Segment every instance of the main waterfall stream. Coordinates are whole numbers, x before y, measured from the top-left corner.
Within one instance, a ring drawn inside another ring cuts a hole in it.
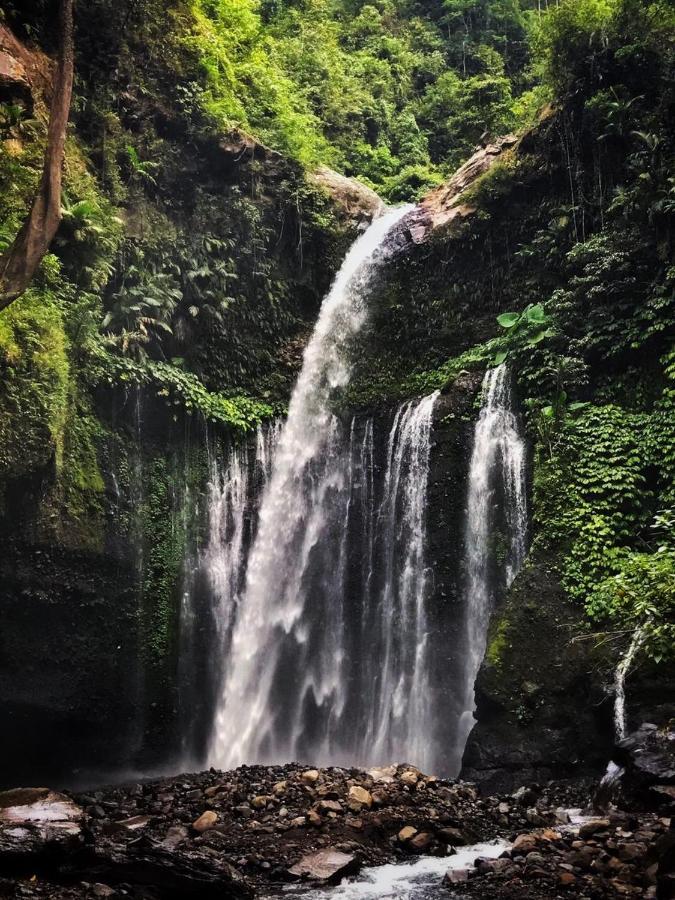
[[[211,626],[212,726],[209,730],[209,763],[225,770],[243,764],[297,761],[319,765],[371,766],[405,761],[437,774],[457,775],[466,738],[473,723],[473,683],[484,652],[489,617],[497,591],[511,583],[524,557],[526,530],[524,447],[512,405],[510,381],[504,366],[487,372],[484,387],[484,403],[476,426],[468,482],[466,529],[463,545],[446,547],[465,586],[453,603],[435,595],[434,561],[427,558],[430,464],[437,393],[370,416],[340,417],[333,412],[332,398],[348,383],[350,342],[367,320],[367,297],[387,254],[386,237],[408,209],[388,211],[354,244],[324,302],[291,400],[286,423],[261,427],[255,443],[231,447],[224,456],[212,451],[207,544],[196,564],[207,595]],[[500,527],[507,547],[498,565],[491,537]]]
[[[374,423],[354,420],[348,428],[331,412],[331,398],[349,379],[348,344],[366,320],[366,300],[388,232],[409,210],[401,207],[376,220],[351,249],[324,303],[307,350],[261,503],[257,532],[250,552],[245,584],[236,604],[229,604],[236,612],[216,716],[211,761],[223,767],[298,758],[318,763],[363,763],[408,759],[424,766],[431,764],[433,710],[430,705],[425,603],[427,574],[424,556],[424,531],[431,425],[435,395],[399,408],[387,442],[384,484],[376,497],[373,468]],[[358,532],[360,586],[355,593],[352,542]],[[353,616],[359,617],[361,628],[353,628]]]

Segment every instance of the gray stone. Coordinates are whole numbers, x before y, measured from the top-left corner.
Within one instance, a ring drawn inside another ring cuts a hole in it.
[[[444,875],[444,883],[451,885],[468,882],[469,878],[469,870],[465,868],[461,869],[451,869]]]
[[[305,878],[324,883],[338,883],[341,879],[358,871],[360,867],[360,863],[354,855],[345,853],[333,848],[327,848],[304,856],[298,863],[287,870],[290,875],[296,878]]]

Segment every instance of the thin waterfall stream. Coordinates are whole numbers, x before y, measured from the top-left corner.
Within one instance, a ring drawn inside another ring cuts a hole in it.
[[[483,404],[475,427],[468,481],[465,546],[466,566],[465,599],[465,642],[461,692],[463,697],[462,712],[455,732],[454,765],[459,772],[462,755],[469,734],[474,724],[474,684],[485,653],[489,622],[498,592],[509,588],[522,565],[526,553],[528,524],[524,436],[514,409],[511,379],[506,364],[488,370],[483,381]],[[504,550],[501,563],[495,551],[494,537],[500,527],[503,534]]]

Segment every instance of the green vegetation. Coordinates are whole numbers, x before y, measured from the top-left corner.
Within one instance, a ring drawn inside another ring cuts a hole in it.
[[[127,12],[108,0],[97,0],[78,31],[82,81],[94,89],[89,105],[111,131],[119,127],[119,113],[109,110],[115,66],[130,70],[145,92],[161,94],[193,133],[236,128],[254,133],[262,142],[308,165],[323,162],[364,179],[391,197],[415,196],[461,162],[485,133],[496,136],[526,121],[546,97],[538,87],[532,54],[540,17],[538,0],[330,0],[177,0],[167,8],[156,0],[141,0]],[[161,162],[131,137],[120,146],[130,178],[148,188],[162,183]],[[13,17],[49,42],[49,19],[45,14],[27,19],[16,9]],[[120,189],[126,179],[107,173]],[[143,66],[132,56],[142,46]]]
[[[102,471],[128,422],[113,421],[112,408],[128,412],[135,392],[178,423],[206,422],[242,434],[284,406],[316,308],[350,237],[325,195],[306,180],[306,170],[321,162],[360,178],[393,201],[415,198],[444,179],[477,145],[512,129],[532,128],[463,197],[476,212],[397,265],[373,302],[371,322],[355,346],[356,376],[344,405],[368,406],[442,388],[463,372],[506,359],[516,373],[535,453],[535,544],[547,550],[569,596],[587,609],[593,628],[612,630],[622,639],[635,627],[645,628],[645,652],[665,659],[673,621],[671,513],[675,505],[675,402],[673,222],[675,203],[672,126],[675,13],[667,0],[561,0],[543,11],[535,0],[191,0],[94,1],[78,12],[76,81],[59,232],[31,290],[0,317],[0,495],[18,478],[34,477],[47,487],[43,527],[92,550],[101,546],[106,486]],[[7,246],[22,223],[39,179],[46,134],[43,110],[13,100],[0,105],[0,248]],[[181,539],[160,512],[175,501],[160,457],[147,469],[149,488],[142,512],[158,536],[145,573],[146,625],[158,639],[151,652],[159,658],[170,643],[170,585],[175,583]],[[53,53],[53,9],[49,2],[5,3],[6,20],[24,38]]]
[[[672,661],[675,650],[675,533],[673,512],[657,516],[653,525],[654,539],[643,552],[629,552],[617,561],[617,571],[595,585],[588,598],[587,607],[590,616],[597,621],[606,622],[628,634],[640,631],[645,649],[656,662]]]
[[[534,65],[546,89],[560,98],[560,110],[547,115],[519,149],[510,152],[468,190],[464,200],[478,208],[470,223],[445,236],[442,250],[431,249],[432,266],[419,265],[397,293],[378,311],[377,341],[402,348],[409,369],[399,356],[398,369],[382,354],[379,359],[394,394],[435,389],[464,369],[507,361],[516,374],[535,455],[534,502],[534,546],[549,559],[569,598],[586,609],[590,629],[608,634],[623,648],[636,628],[644,629],[643,653],[658,661],[671,656],[674,614],[672,534],[666,530],[674,505],[675,406],[673,400],[675,302],[672,257],[674,143],[671,124],[674,17],[668,4],[590,1],[558,4],[533,32]],[[449,267],[438,276],[430,268],[446,255]],[[451,358],[440,364],[444,347],[452,351]],[[502,651],[498,633],[493,656]]]

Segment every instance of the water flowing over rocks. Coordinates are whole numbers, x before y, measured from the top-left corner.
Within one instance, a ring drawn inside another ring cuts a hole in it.
[[[332,883],[365,867],[437,857],[441,873],[433,896],[550,900],[557,898],[671,897],[674,838],[670,817],[659,810],[644,812],[640,806],[598,817],[582,816],[592,786],[588,783],[529,785],[511,795],[481,797],[472,785],[435,778],[406,765],[388,767],[387,782],[361,769],[318,769],[291,765],[274,767],[251,766],[224,773],[217,770],[94,790],[87,794],[58,795],[45,789],[8,792],[0,797],[0,897],[238,898],[279,895],[285,883]],[[471,845],[499,838],[507,843],[500,857],[471,856]],[[55,819],[37,821],[24,814],[20,825],[8,811],[34,806]],[[463,859],[468,857],[441,886],[443,860]],[[67,840],[49,830],[53,822],[71,824]],[[357,795],[361,801],[358,813],[349,806]]]

